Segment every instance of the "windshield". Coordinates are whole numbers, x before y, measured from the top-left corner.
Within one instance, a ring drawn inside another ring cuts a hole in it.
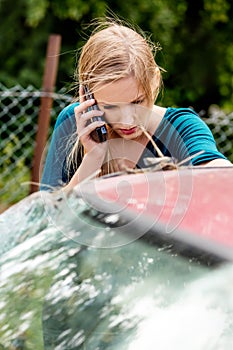
[[[181,342],[177,349],[187,349],[191,336],[198,349],[206,349],[206,341],[214,338],[216,344],[227,344],[233,341],[232,329],[233,303],[229,287],[229,279],[233,279],[232,267],[222,267],[215,270],[191,258],[183,257],[173,251],[172,246],[167,243],[159,247],[145,236],[120,245],[106,248],[81,242],[84,232],[90,243],[93,236],[95,240],[106,242],[117,233],[119,242],[125,242],[125,233],[98,220],[96,212],[79,198],[71,198],[72,209],[76,208],[78,213],[75,225],[70,213],[64,210],[60,201],[54,202],[47,193],[46,206],[39,196],[34,196],[13,207],[1,216],[1,226],[4,230],[1,259],[0,296],[1,311],[0,320],[0,343],[3,349],[13,347],[23,349],[152,349],[170,349],[176,340]],[[56,218],[56,226],[47,218]],[[221,298],[224,290],[225,297]],[[207,327],[206,320],[210,320]]]

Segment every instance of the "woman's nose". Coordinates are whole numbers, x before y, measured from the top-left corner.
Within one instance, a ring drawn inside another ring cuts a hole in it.
[[[121,118],[120,122],[123,124],[128,125],[135,125],[136,121],[136,118],[134,105],[130,104],[121,107]]]

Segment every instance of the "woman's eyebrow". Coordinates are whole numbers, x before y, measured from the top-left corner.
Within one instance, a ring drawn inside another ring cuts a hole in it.
[[[104,108],[108,109],[117,107],[119,104],[123,104],[123,102],[119,102],[118,104],[110,104],[103,102],[98,103],[101,104]],[[134,103],[140,100],[145,98],[145,96],[146,95],[142,94],[138,96],[136,96],[138,97],[133,100],[129,102],[126,103]]]

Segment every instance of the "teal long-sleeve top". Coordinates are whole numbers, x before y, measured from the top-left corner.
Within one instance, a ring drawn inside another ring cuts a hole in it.
[[[174,161],[178,162],[196,154],[201,151],[205,152],[196,156],[186,163],[192,165],[198,165],[219,158],[226,159],[226,157],[218,151],[214,138],[208,126],[204,123],[196,112],[189,108],[174,108],[168,107],[157,129],[152,137],[154,141],[165,156],[173,157]],[[41,190],[49,190],[54,187],[54,189],[68,183],[76,169],[69,169],[69,178],[67,170],[67,158],[74,145],[77,138],[74,109],[79,103],[73,103],[63,109],[59,115],[56,122],[45,163],[44,169],[41,182]],[[137,164],[137,168],[145,167],[143,160],[145,157],[158,156],[151,142],[148,143],[144,151]],[[77,161],[81,164],[81,158]]]

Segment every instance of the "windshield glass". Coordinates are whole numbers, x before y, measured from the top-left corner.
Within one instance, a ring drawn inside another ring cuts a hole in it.
[[[180,342],[179,349],[187,349],[192,336],[196,348],[205,350],[206,340],[214,338],[215,344],[227,344],[233,341],[232,330],[233,302],[229,288],[233,275],[232,267],[222,267],[215,270],[198,262],[194,259],[182,257],[175,253],[169,244],[158,247],[144,237],[114,247],[102,248],[98,246],[79,242],[84,232],[90,241],[94,231],[96,240],[105,242],[117,234],[120,242],[124,242],[125,233],[97,220],[96,212],[79,198],[71,198],[72,208],[78,210],[78,220],[74,221],[68,211],[64,210],[60,201],[51,200],[48,193],[45,208],[44,199],[34,196],[13,207],[1,216],[1,226],[4,230],[1,259],[0,296],[1,311],[0,320],[0,343],[3,348],[38,349],[155,349],[170,349],[176,341]],[[56,226],[48,217],[56,219]]]

